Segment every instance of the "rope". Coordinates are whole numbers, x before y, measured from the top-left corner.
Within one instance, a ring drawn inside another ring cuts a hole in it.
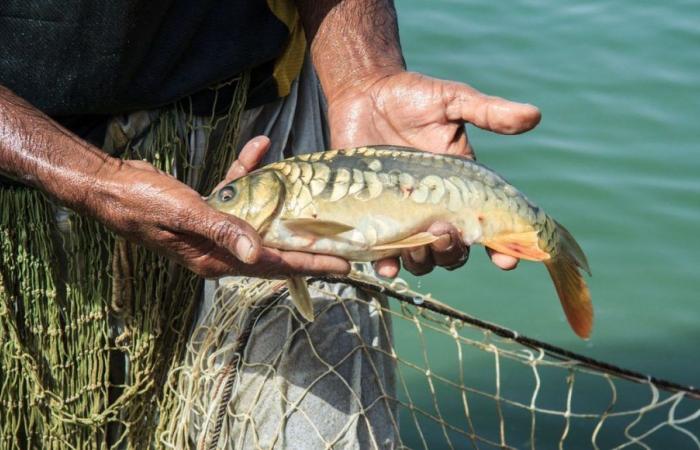
[[[380,294],[387,294],[400,301],[412,305],[416,305],[416,298],[420,298],[420,307],[492,332],[500,337],[508,339],[535,350],[543,350],[548,356],[565,361],[574,361],[582,365],[602,373],[606,373],[641,383],[651,383],[662,389],[674,392],[683,392],[693,398],[700,399],[700,389],[695,387],[681,384],[621,367],[564,349],[540,340],[521,335],[516,332],[486,321],[481,320],[415,292],[407,293],[400,293],[376,279],[369,281],[360,273],[354,273],[355,278],[319,277],[312,278],[311,281],[317,280],[346,283],[361,289]]]

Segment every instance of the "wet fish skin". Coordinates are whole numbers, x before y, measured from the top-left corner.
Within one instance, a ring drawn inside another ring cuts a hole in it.
[[[258,230],[265,245],[276,248],[334,255],[354,261],[371,261],[400,254],[401,250],[430,240],[423,232],[434,221],[448,221],[461,230],[464,241],[469,244],[479,244],[518,258],[544,262],[550,273],[569,321],[577,334],[587,338],[591,331],[593,313],[588,290],[578,269],[589,271],[585,255],[568,231],[499,175],[481,164],[465,158],[435,154],[394,146],[373,146],[306,154],[265,166],[223,188],[209,199],[211,206],[246,220]]]

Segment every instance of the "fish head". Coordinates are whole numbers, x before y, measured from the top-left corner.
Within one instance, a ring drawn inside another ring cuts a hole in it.
[[[279,212],[284,202],[285,194],[284,184],[273,171],[265,170],[260,170],[238,179],[224,186],[215,192],[207,199],[207,203],[212,207],[218,210],[235,216],[247,222],[260,233],[269,225]]]

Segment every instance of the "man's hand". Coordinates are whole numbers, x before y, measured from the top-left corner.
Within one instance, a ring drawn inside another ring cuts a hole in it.
[[[341,147],[377,144],[404,145],[436,153],[446,153],[473,158],[474,154],[463,125],[468,122],[483,129],[503,134],[514,134],[528,131],[539,123],[540,113],[534,106],[485,95],[464,84],[430,78],[416,73],[400,71],[392,75],[383,75],[377,79],[353,84],[329,98],[329,117],[333,147]],[[468,258],[468,249],[462,241],[458,230],[445,223],[435,223],[428,231],[444,237],[429,246],[402,253],[404,268],[417,275],[429,273],[436,264],[451,270],[462,266]],[[492,262],[506,271],[516,267],[518,259],[495,252],[489,252]],[[376,268],[383,276],[395,276],[400,268],[396,259],[377,261]]]
[[[149,164],[141,161],[123,161],[102,171],[103,181],[91,203],[93,215],[116,232],[136,242],[168,255],[201,276],[211,278],[227,275],[246,275],[270,278],[278,278],[293,275],[346,274],[350,265],[344,260],[330,256],[314,255],[298,252],[286,252],[263,247],[259,236],[247,223],[235,217],[212,209],[196,192],[174,178],[157,170]],[[225,183],[244,175],[261,161],[271,142],[265,137],[259,137],[248,142],[228,172]]]
[[[470,123],[482,129],[502,134],[518,134],[532,129],[539,123],[540,113],[536,107],[486,95],[462,83],[436,79],[412,72],[400,71],[391,75],[385,75],[354,84],[329,97],[329,119],[334,147],[380,144],[404,145],[436,153],[444,153],[475,158],[463,124]]]
[[[265,277],[285,277],[290,275],[343,274],[349,272],[349,263],[338,258],[293,252],[283,252],[263,247],[259,236],[247,223],[209,207],[197,192],[170,176],[141,161],[121,161],[110,157],[70,133],[8,90],[0,87],[0,172],[43,191],[71,209],[92,216],[122,236],[172,257],[201,276],[216,277],[228,274],[238,274]],[[255,166],[269,146],[268,138],[256,138],[247,144],[229,172],[231,179],[242,175]]]
[[[392,0],[296,0],[306,34],[310,40],[312,57],[328,102],[332,143],[334,147],[349,147],[368,144],[406,145],[437,153],[448,153],[470,157],[474,156],[464,128],[464,123],[471,123],[481,128],[504,134],[520,133],[535,127],[540,119],[540,113],[535,107],[487,96],[464,84],[434,79],[406,71],[400,46],[395,9]],[[428,247],[403,253],[404,266],[414,274],[429,273],[436,264],[451,269],[459,267],[466,261],[468,250],[461,240],[458,230],[445,223],[436,223],[428,231],[445,236]],[[384,276],[395,276],[399,269],[398,260],[390,259],[377,262],[377,271]],[[502,254],[490,253],[492,262],[506,270],[516,267],[517,259]]]

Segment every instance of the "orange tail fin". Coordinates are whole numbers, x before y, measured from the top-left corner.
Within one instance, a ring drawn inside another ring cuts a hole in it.
[[[561,225],[555,222],[558,236],[557,250],[553,258],[545,262],[559,297],[567,318],[572,328],[578,336],[585,339],[590,336],[593,324],[593,309],[588,288],[580,273],[579,268],[590,274],[590,270],[585,255],[570,233]]]
[[[589,291],[582,277],[574,263],[569,257],[558,257],[545,262],[555,287],[569,323],[576,334],[580,337],[586,339],[590,336],[593,323],[593,310]]]

